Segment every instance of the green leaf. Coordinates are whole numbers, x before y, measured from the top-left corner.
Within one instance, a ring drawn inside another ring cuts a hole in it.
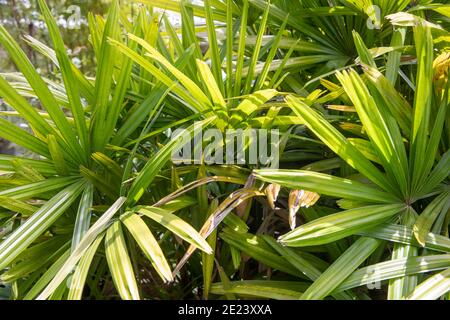
[[[216,105],[224,108],[226,107],[226,103],[224,99],[216,81],[207,64],[197,58],[196,62],[199,73],[202,79],[204,84],[207,88],[211,97],[212,102]]]
[[[0,207],[2,207],[14,212],[20,213],[24,216],[29,216],[33,214],[34,212],[38,210],[38,207],[36,207],[25,202],[18,200],[13,199],[9,197],[0,196]]]
[[[247,120],[247,116],[248,117],[259,108],[266,102],[276,96],[277,91],[272,89],[268,89],[264,90],[260,90],[250,95],[239,104],[236,108],[232,110],[232,116],[230,120],[230,124],[234,127],[239,125],[243,121]]]
[[[294,189],[304,189],[322,194],[348,199],[372,202],[390,203],[395,202],[395,198],[387,193],[357,181],[337,177],[315,172],[300,170],[278,170],[262,169],[254,171],[254,175],[259,179],[263,181],[282,185]]]
[[[79,204],[76,218],[73,232],[71,249],[72,253],[78,245],[82,238],[86,233],[89,230],[91,218],[91,214],[93,203],[94,192],[94,188],[92,184],[88,183],[85,188],[81,197]]]
[[[121,223],[120,221],[116,221],[106,230],[105,245],[105,252],[110,272],[116,288],[122,299],[127,300],[139,300],[140,298],[135,276],[133,271],[133,267],[127,250],[124,236],[122,232]]]
[[[367,158],[373,162],[380,164],[382,164],[379,158],[379,157],[373,147],[372,143],[369,141],[364,139],[354,138],[348,138],[348,141],[354,146]]]
[[[245,32],[249,15],[249,1],[244,0],[243,5],[241,10],[239,39],[236,63],[235,74],[234,80],[230,73],[227,76],[229,82],[233,81],[234,91],[234,96],[241,96],[241,83],[244,63],[245,57],[245,49],[247,32]],[[231,95],[229,92],[228,96],[230,97]]]
[[[225,82],[226,80],[226,97],[229,98],[233,96],[233,77],[231,76],[233,72],[233,43],[235,32],[234,33],[233,12],[232,8],[234,4],[232,0],[226,0],[226,41],[225,45],[226,55],[226,72],[227,76]]]
[[[222,76],[222,70],[221,66],[222,64],[222,60],[219,54],[218,41],[217,42],[216,29],[210,0],[205,0],[204,4],[206,16],[206,23],[207,27],[208,39],[210,47],[209,50],[211,57],[212,68],[215,80],[220,91],[224,93],[224,86]]]
[[[0,118],[0,137],[1,137],[12,142],[29,150],[45,157],[50,158],[48,149],[46,144],[41,140],[30,134],[26,131],[21,129],[7,120]]]
[[[19,159],[18,159],[13,162],[13,164],[15,169],[15,173],[18,175],[31,182],[36,182],[45,180],[45,178],[38,172],[32,167],[30,165]]]
[[[7,266],[24,250],[53,224],[76,200],[85,186],[85,181],[79,181],[64,189],[47,202],[24,223],[3,241],[0,244],[0,270],[5,268]]]
[[[410,300],[435,300],[446,293],[450,291],[450,268],[449,268],[429,278],[420,284],[414,291],[407,299]]]
[[[270,2],[268,2],[264,11],[262,15],[262,18],[260,22],[259,29],[257,35],[253,53],[250,61],[248,67],[247,75],[243,94],[249,93],[251,90],[252,80],[253,82],[254,78],[255,67],[256,67],[261,49],[263,36],[265,32],[270,8]]]
[[[353,30],[352,32],[353,38],[359,57],[359,58],[362,63],[374,68],[376,68],[376,64],[374,60],[372,55],[366,46],[363,40],[357,31]]]
[[[72,251],[70,255],[64,263],[58,270],[56,274],[37,298],[39,300],[43,300],[48,298],[60,285],[73,270],[86,251],[95,240],[100,237],[103,237],[102,233],[104,232],[113,216],[121,207],[125,202],[127,198],[121,197],[96,221],[83,237],[76,248]]]
[[[74,272],[71,278],[67,300],[81,300],[84,287],[87,275],[93,259],[98,248],[104,237],[104,233],[95,239],[95,240],[84,253],[76,267]]]
[[[301,253],[298,253],[288,248],[281,245],[275,241],[272,237],[266,236],[262,236],[263,239],[295,267],[307,277],[313,281],[319,277],[322,272],[319,270],[306,259],[302,257]]]
[[[431,111],[431,107],[433,94],[432,82],[430,80],[433,76],[433,41],[430,28],[419,24],[414,29],[414,38],[416,46],[418,65],[416,91],[415,91],[411,140],[410,163],[410,168],[412,175],[412,190],[417,190],[419,185],[423,183],[426,174],[425,170],[427,159],[430,155],[426,153],[427,150]]]
[[[302,20],[299,16],[291,14],[283,10],[271,3],[269,6],[269,16],[278,21],[283,22],[288,16],[288,25],[292,26],[293,28],[298,30],[302,30],[302,34],[303,33],[317,41],[326,45],[328,45],[327,40],[322,33],[304,20]],[[263,0],[248,0],[252,5],[261,10],[266,10],[267,2]],[[246,3],[247,1],[243,2]]]
[[[82,163],[83,161],[83,152],[73,130],[64,113],[61,109],[57,101],[26,55],[17,43],[2,25],[0,28],[0,42],[8,52],[9,56],[25,77],[32,88],[38,97],[40,101],[51,117],[59,130],[58,138],[66,142],[67,149],[71,151],[72,155]]]
[[[392,85],[395,85],[397,80],[400,64],[402,53],[394,50],[388,54],[386,66],[386,77]],[[393,47],[400,47],[404,45],[405,38],[406,34],[406,28],[398,28],[393,31],[390,46]]]
[[[120,9],[117,0],[113,0],[108,12],[108,18],[103,31],[101,42],[98,53],[97,52],[98,65],[95,86],[95,103],[93,107],[93,118],[91,122],[91,138],[93,146],[92,147],[94,151],[102,151],[104,136],[104,131],[107,130],[105,120],[107,116],[109,104],[109,100],[111,93],[111,86],[113,82],[114,69],[117,53],[116,47],[110,44],[110,39],[120,39],[119,11]]]
[[[164,165],[169,161],[172,154],[173,149],[178,146],[179,142],[178,139],[180,136],[176,137],[172,137],[171,141],[164,146],[152,159],[152,161],[147,162],[147,163],[138,175],[130,188],[128,195],[130,202],[130,206],[138,202],[144,193],[146,188],[149,186],[155,177]],[[204,126],[214,119],[210,118],[196,123],[196,125],[200,125]],[[186,132],[191,133],[194,129],[194,125],[192,125],[186,129]]]
[[[115,145],[121,145],[129,136],[133,134],[146,118],[154,119],[155,114],[160,110],[160,106],[164,103],[169,93],[172,89],[174,85],[164,90],[156,86],[142,103],[140,104],[138,108],[129,114],[125,122],[120,127],[113,139],[111,143]]]
[[[227,293],[235,294],[243,297],[272,299],[279,300],[296,300],[300,298],[303,291],[307,288],[308,284],[299,282],[278,281],[258,280],[246,280],[242,281],[233,281],[229,282],[229,286],[225,287],[222,283],[214,283],[211,287],[211,293],[219,295],[223,295]]]
[[[48,160],[38,160],[19,157],[12,156],[8,155],[0,154],[0,170],[10,172],[14,172],[15,168],[14,164],[16,160],[20,160],[25,164],[30,166],[42,175],[47,176],[52,176],[56,175],[56,171],[52,162]]]
[[[270,267],[294,276],[304,278],[304,276],[297,271],[293,269],[291,264],[284,259],[274,250],[260,237],[250,234],[244,234],[238,233],[228,228],[224,228],[219,236],[227,243],[236,248],[258,261]]]
[[[423,166],[424,174],[428,175],[424,179],[425,187],[422,183],[416,187],[414,195],[421,196],[417,191],[430,186],[427,185],[429,179],[434,179],[435,172],[431,170],[435,162],[435,155],[437,154],[441,140],[447,113],[448,111],[448,97],[449,89],[447,83],[447,87],[445,91],[443,96],[442,101],[436,114],[433,128],[431,132],[426,150],[426,153],[431,156],[425,158]],[[444,154],[440,161],[445,161],[446,154]],[[435,169],[436,169],[441,165],[439,162]],[[438,172],[442,174],[442,172]]]
[[[305,257],[303,252],[297,252],[287,247],[283,246],[277,242],[270,236],[263,236],[263,239],[277,251],[282,257],[288,261],[298,270],[311,280],[314,281],[319,278],[322,273],[319,269],[315,266]],[[335,294],[331,294],[337,299],[345,299],[350,300],[353,298],[349,295],[344,293],[339,293]]]
[[[109,181],[105,180],[104,176],[87,168],[83,166],[80,166],[80,172],[83,177],[94,185],[96,189],[105,194],[109,199],[113,200],[117,198],[118,196],[118,191]]]
[[[413,275],[421,273],[425,273],[448,268],[449,262],[449,255],[429,255],[431,256],[409,257],[398,258],[388,261],[382,262],[359,269],[354,272],[334,290],[337,292],[349,289],[379,282],[390,279],[400,279],[408,275]]]
[[[173,213],[175,212],[191,206],[197,203],[197,201],[195,198],[188,196],[177,196],[177,198],[165,203],[163,204],[165,205],[161,205],[161,208]]]
[[[375,228],[358,232],[359,236],[360,235],[382,239],[398,243],[409,244],[416,246],[420,246],[415,239],[412,228],[409,228],[405,226],[396,225],[392,224],[383,224]],[[425,239],[425,248],[436,251],[450,253],[450,239],[447,237],[432,233],[428,233]]]
[[[374,205],[348,210],[322,217],[307,223],[280,237],[280,242],[285,245],[297,247],[326,244],[346,237],[357,233],[361,231],[375,226],[393,217],[403,209],[404,205],[400,204]]]
[[[214,230],[211,234],[207,239],[208,244],[210,245],[213,250],[213,253],[209,255],[205,253],[202,253],[202,261],[203,283],[203,288],[204,292],[203,295],[205,299],[208,299],[211,291],[211,287],[213,278],[214,266],[214,262],[216,250],[217,236],[217,230]]]
[[[283,23],[280,27],[277,34],[276,35],[271,46],[271,48],[266,58],[265,59],[265,63],[263,69],[262,69],[260,74],[255,85],[255,91],[261,90],[263,87],[269,73],[269,69],[276,55],[280,45],[281,48],[282,37],[283,33],[284,33],[289,16],[287,16]],[[231,75],[231,72],[227,73]]]
[[[295,113],[303,119],[308,126],[310,130],[314,132],[325,144],[351,166],[360,172],[379,186],[392,194],[396,194],[397,190],[389,183],[383,173],[382,173],[360,152],[340,133],[327,121],[303,102],[299,99],[288,95],[287,100],[288,105],[293,109]]]
[[[88,15],[88,22],[91,41],[93,49],[94,52],[97,59],[99,59],[99,54],[101,43],[101,33],[103,32],[104,28],[104,21],[102,17],[91,12],[89,12]]]
[[[206,241],[193,227],[183,220],[166,210],[159,208],[147,206],[137,207],[136,211],[141,214],[146,216],[160,224],[171,231],[175,234],[189,243],[193,245],[197,248],[209,254],[212,254],[212,249]]]
[[[388,177],[394,178],[403,196],[407,196],[408,190],[408,163],[402,137],[396,122],[387,108],[382,103],[383,101],[372,96],[360,77],[356,72],[352,70],[348,73],[345,71],[337,74],[337,76],[347,94],[353,103],[364,127],[388,174]]]
[[[419,216],[415,223],[413,227],[415,237],[419,243],[423,246],[425,245],[426,238],[431,229],[432,226],[439,214],[443,211],[446,213],[450,207],[450,192],[444,192],[436,197],[424,210]]]
[[[141,56],[133,50],[123,44],[119,42],[114,40],[110,40],[110,43],[118,48],[119,52],[120,51],[131,59],[149,72],[162,83],[168,87],[173,87],[173,92],[180,96],[184,100],[197,112],[207,110],[210,104],[208,98],[205,96],[204,98],[208,101],[206,106],[202,103],[194,98],[188,91],[164,73],[145,58]],[[144,43],[142,39],[137,43]],[[172,66],[172,70],[177,69]],[[182,73],[177,70],[176,73]],[[170,61],[166,63],[170,65]],[[191,79],[187,81],[191,83]],[[188,77],[184,76],[185,80]],[[136,40],[140,38],[135,37]]]
[[[431,191],[440,183],[450,175],[450,150],[448,150],[442,157],[441,159],[430,174],[426,179],[421,187],[419,187],[419,191],[416,193],[420,195],[427,194]]]
[[[76,78],[81,94],[88,100],[89,104],[93,104],[94,94],[94,86],[85,76],[73,63],[74,62],[69,61],[72,69],[72,72]],[[55,51],[49,47],[45,44],[29,35],[25,35],[24,38],[28,45],[29,45],[44,56],[51,60],[59,69],[60,67],[59,62],[56,55]]]
[[[35,197],[45,195],[46,193],[61,189],[79,180],[79,177],[65,177],[63,178],[52,178],[41,181],[20,186],[2,191],[0,191],[0,196],[5,196],[10,197],[17,200],[26,200]]]
[[[15,263],[5,272],[0,277],[0,281],[7,282],[13,282],[27,277],[37,270],[39,270],[55,260],[66,251],[70,244],[67,240],[67,237],[61,236],[57,236],[30,247],[21,253],[17,258]]]
[[[129,38],[134,41],[140,44],[144,49],[148,51],[146,55],[163,66],[174,76],[178,79],[193,97],[199,101],[202,105],[210,107],[211,105],[208,98],[198,86],[188,77],[175,67],[161,54],[157,50],[144,40],[129,33]]]
[[[365,67],[364,72],[371,84],[370,88],[372,92],[378,91],[379,95],[384,101],[387,106],[389,106],[389,111],[395,119],[402,130],[402,134],[409,139],[411,133],[413,112],[411,107],[407,100],[401,95],[401,92],[397,91],[394,85],[379,71],[375,68]]]
[[[361,237],[350,247],[316,280],[313,283],[303,294],[301,297],[302,300],[316,300],[323,299],[331,293],[336,288],[359,266],[374,252],[381,243],[381,241],[376,239]]]
[[[187,8],[193,11],[196,16],[204,18],[205,16],[205,11],[203,6],[198,5],[188,2],[181,0],[140,0],[140,2],[149,4],[149,5],[160,8],[166,10],[170,10],[176,12],[180,12],[180,4],[182,4],[181,8]],[[220,21],[224,21],[224,16],[220,12],[214,11],[213,15],[214,19]],[[221,2],[216,2],[219,3]]]
[[[53,132],[53,130],[50,126],[39,114],[34,107],[30,105],[26,99],[22,96],[0,75],[0,95],[5,102],[19,113],[30,125],[35,133],[45,136],[49,133]]]
[[[45,19],[49,33],[54,45],[57,59],[58,59],[67,95],[69,101],[72,114],[75,120],[78,136],[79,139],[84,150],[89,150],[88,139],[88,133],[84,111],[80,98],[78,83],[75,76],[72,71],[72,66],[68,57],[61,34],[58,29],[56,22],[52,16],[50,11],[45,1],[43,0],[38,0],[39,7]]]
[[[235,214],[231,212],[226,215],[226,216],[223,221],[228,227],[237,232],[242,233],[247,233],[249,229],[249,227],[240,217]]]
[[[48,145],[48,149],[49,151],[55,167],[59,175],[64,176],[70,175],[69,174],[69,170],[65,161],[64,154],[59,145],[54,135],[48,135],[47,138]]]
[[[410,294],[413,291],[417,284],[418,279],[417,276],[411,275],[413,276],[406,276],[393,279],[389,281],[387,297],[390,300],[399,300]],[[413,257],[418,255],[418,248],[411,245],[407,245],[399,243],[394,243],[391,259],[396,260],[400,258],[405,258],[412,259]],[[412,208],[408,208],[401,217],[402,223],[408,227],[412,227],[417,219],[417,214]]]
[[[111,174],[120,179],[123,175],[123,172],[121,166],[116,162],[106,155],[100,152],[96,152],[96,153],[91,154],[91,157],[95,162],[103,167],[111,173]]]
[[[120,218],[121,220],[138,244],[146,256],[151,262],[153,266],[165,283],[173,281],[172,272],[162,250],[157,241],[143,220],[137,215],[131,212],[123,214]]]
[[[120,71],[115,82],[115,86],[112,95],[112,101],[108,106],[104,106],[102,111],[98,113],[103,115],[103,118],[98,119],[99,123],[97,123],[96,132],[93,133],[95,139],[97,139],[97,146],[98,150],[102,150],[113,135],[116,127],[117,121],[123,108],[124,100],[126,94],[131,80],[131,74],[133,62],[128,56],[121,56],[122,60],[120,66]],[[129,45],[132,50],[137,50],[137,43],[133,42]],[[137,23],[134,28],[133,32],[139,34],[139,26]],[[114,30],[109,38],[117,38],[118,36]],[[109,48],[114,51],[117,51],[117,48]],[[110,47],[111,47],[111,44],[105,44]],[[101,134],[97,132],[101,130]]]
[[[174,47],[177,54],[182,54],[184,50],[182,42],[181,42],[177,33],[174,27],[171,23],[169,19],[167,14],[164,14],[163,17],[164,21],[164,25],[168,34],[170,38],[170,40]],[[182,32],[186,29],[184,26]],[[184,41],[184,36],[183,39]]]
[[[23,299],[26,300],[31,300],[35,298],[55,276],[61,267],[68,258],[70,254],[70,248],[65,251],[65,253],[61,255],[39,279],[27,293]]]

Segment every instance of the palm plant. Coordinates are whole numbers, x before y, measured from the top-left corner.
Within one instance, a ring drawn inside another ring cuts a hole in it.
[[[28,132],[1,118],[0,136],[28,150],[34,157],[0,155],[0,168],[4,173],[0,182],[0,237],[0,281],[9,284],[13,299],[80,299],[84,297],[124,299],[205,297],[253,297],[283,299],[348,299],[369,298],[372,292],[353,288],[388,280],[388,299],[441,298],[449,289],[449,247],[448,230],[450,199],[449,176],[448,59],[445,48],[447,6],[433,4],[409,6],[409,1],[331,1],[299,1],[298,11],[288,15],[291,1],[204,1],[204,7],[185,1],[153,1],[140,9],[132,22],[113,0],[106,20],[99,16],[89,16],[90,38],[97,63],[95,80],[84,76],[69,60],[56,24],[44,0],[38,0],[54,48],[28,36],[27,43],[59,68],[56,82],[39,75],[14,39],[0,25],[0,41],[21,73],[0,75],[0,95],[13,110],[2,114],[21,118],[28,124]],[[209,165],[204,162],[185,166],[174,166],[169,159],[179,139],[171,139],[171,131],[180,128],[195,132],[194,120],[216,129],[276,128],[280,130],[282,171],[256,166]],[[172,26],[167,17],[151,7],[175,10],[181,14],[181,30]],[[196,26],[194,17],[205,17],[206,25]],[[302,225],[286,234],[289,222],[294,227],[297,219]],[[219,39],[218,29],[224,29],[225,39]],[[434,51],[445,49],[434,61]],[[378,15],[372,12],[375,4],[381,10]],[[35,107],[27,97],[39,101]],[[294,217],[300,206],[301,217]],[[278,242],[273,238],[284,232]]]
[[[446,218],[449,207],[448,191],[444,181],[449,173],[447,135],[442,133],[446,120],[448,96],[442,86],[447,80],[442,80],[434,87],[430,80],[434,75],[445,76],[445,71],[436,59],[433,74],[433,43],[429,24],[419,17],[408,14],[395,14],[387,17],[398,30],[392,32],[391,45],[403,45],[407,34],[405,27],[415,25],[413,43],[416,47],[418,64],[412,107],[395,88],[398,74],[404,75],[400,68],[401,58],[396,47],[368,51],[361,36],[356,32],[352,34],[359,57],[357,62],[364,67],[365,81],[354,71],[338,73],[337,77],[342,87],[334,86],[332,100],[341,98],[354,106],[333,105],[339,110],[356,111],[364,132],[359,132],[365,139],[351,137],[347,139],[326,120],[310,108],[313,94],[306,97],[287,96],[287,104],[316,136],[358,173],[352,172],[351,179],[336,178],[314,172],[286,170],[256,170],[254,175],[262,181],[279,184],[295,189],[304,189],[343,199],[338,201],[340,207],[348,210],[337,213],[315,212],[308,218],[314,220],[279,238],[282,244],[299,247],[323,245],[357,234],[367,235],[362,232],[386,222],[391,222],[381,239],[408,243],[393,245],[392,264],[404,267],[410,256],[418,256],[418,250],[414,246],[413,232],[418,244],[424,246],[432,228],[435,233],[447,232]],[[301,297],[308,299],[318,299],[326,297],[376,250],[383,252],[386,244],[379,240],[363,237],[345,250],[329,252],[337,259],[323,275],[308,276],[315,281]],[[418,281],[416,276],[398,278],[397,270],[390,275],[395,279],[389,282],[388,298],[397,299],[411,297],[437,298],[445,293],[448,289],[446,280],[433,291],[437,276],[425,282],[415,290]],[[270,266],[289,273],[286,268],[274,261],[270,262],[263,254],[255,252],[241,239],[242,235],[229,230],[221,235],[225,241]],[[409,235],[408,241],[385,236],[399,221],[404,235]],[[380,52],[388,53],[385,75],[378,71],[375,59],[380,56]],[[328,162],[325,170],[340,168],[342,164],[338,161]],[[262,18],[263,26],[273,7],[267,5]],[[382,277],[376,274],[367,281],[391,279],[386,273]],[[426,257],[440,260],[444,269],[447,255]],[[262,43],[259,32],[252,42],[257,49]],[[337,278],[337,270],[350,261],[354,264],[347,266]],[[285,257],[285,249],[271,243]],[[309,266],[298,269],[307,276]],[[239,290],[244,291],[242,283],[235,283]],[[260,290],[263,285],[259,282],[253,292]],[[385,9],[384,13],[395,12],[396,8]],[[377,269],[380,265],[374,264],[366,270]],[[248,70],[255,70],[250,59]],[[240,67],[238,60],[236,68],[238,73]],[[422,212],[419,218],[416,211]],[[411,264],[417,265],[418,259]],[[385,230],[375,229],[379,233]],[[426,268],[422,272],[432,271]]]
[[[64,86],[53,90],[35,70],[24,53],[3,27],[1,27],[1,42],[20,71],[23,81],[11,83],[1,78],[1,97],[15,110],[9,114],[23,118],[29,126],[31,133],[2,119],[1,136],[38,155],[38,159],[7,156],[1,157],[1,170],[10,173],[3,176],[2,182],[3,232],[6,236],[0,247],[1,269],[8,268],[2,275],[2,281],[14,283],[16,297],[24,298],[80,298],[89,268],[101,243],[106,259],[97,259],[99,273],[92,284],[93,289],[103,279],[106,263],[118,292],[122,298],[138,298],[139,294],[132,266],[121,225],[124,224],[129,232],[164,282],[173,280],[170,268],[156,239],[141,217],[146,216],[206,252],[211,252],[209,245],[191,226],[171,213],[192,204],[192,200],[185,198],[158,208],[136,207],[145,190],[169,159],[173,142],[158,150],[135,142],[129,148],[121,147],[134,138],[138,139],[150,129],[168,91],[156,92],[146,104],[137,104],[138,97],[128,97],[128,90],[132,87],[131,76],[135,74],[130,60],[120,56],[108,42],[113,39],[121,41],[118,4],[114,1],[106,22],[99,17],[91,17],[92,40],[98,63],[97,76],[94,82],[80,73],[68,58],[54,20],[44,1],[39,1],[54,48],[50,48],[34,39],[30,39],[33,46],[59,66]],[[39,112],[18,92],[22,87],[38,99],[43,110]],[[135,32],[148,32],[143,10],[142,21],[136,25]],[[141,167],[149,152],[153,154],[154,161]],[[146,155],[137,153],[144,147]],[[138,204],[148,203],[149,198]],[[142,131],[136,135],[136,128]],[[62,282],[66,279],[69,286]]]
[[[438,90],[430,80],[433,76],[433,44],[430,28],[419,24],[413,28],[418,60],[414,102],[412,107],[395,89],[392,83],[376,69],[375,61],[357,33],[354,38],[360,55],[365,81],[354,71],[338,73],[337,76],[347,97],[351,101],[364,129],[365,139],[346,137],[296,96],[287,96],[287,102],[297,115],[303,119],[308,128],[351,167],[357,171],[348,179],[305,171],[257,171],[256,176],[262,180],[295,188],[302,188],[342,199],[338,201],[340,207],[348,210],[326,215],[301,226],[280,238],[282,244],[289,246],[303,246],[327,244],[355,234],[363,235],[348,248],[305,292],[302,298],[312,299],[323,298],[330,293],[380,246],[386,245],[378,239],[393,240],[377,234],[384,229],[382,223],[387,223],[386,228],[401,225],[407,235],[414,233],[415,242],[393,245],[392,260],[406,258],[407,264],[419,255],[418,245],[426,248],[430,230],[438,234],[447,229],[443,223],[450,206],[447,180],[450,168],[447,149],[440,147],[448,144],[447,136],[443,134],[444,124],[447,120],[448,89]],[[388,297],[398,299],[406,297],[415,298],[423,297],[436,299],[447,291],[446,286],[435,286],[433,277],[418,285],[418,277],[415,275],[389,281]],[[377,231],[366,231],[377,225]],[[336,269],[349,262],[344,269]],[[341,270],[342,274],[337,276],[336,270]],[[442,255],[443,261],[448,258]]]

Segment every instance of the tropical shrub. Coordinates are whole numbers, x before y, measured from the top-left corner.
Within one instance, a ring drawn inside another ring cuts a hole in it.
[[[0,42],[19,71],[0,75],[0,96],[11,109],[1,114],[26,122],[26,129],[0,117],[0,136],[27,150],[22,156],[0,155],[0,264],[2,289],[11,299],[181,299],[185,298],[358,299],[447,299],[450,288],[450,240],[448,234],[450,219],[450,120],[448,110],[448,5],[402,1],[204,1],[203,6],[184,1],[147,1],[130,20],[117,3],[113,0],[106,17],[89,15],[90,44],[95,56],[95,79],[85,76],[70,60],[55,21],[45,1],[38,1],[51,44],[28,37],[28,45],[56,66],[59,74],[50,79],[38,73],[15,39],[0,25]],[[172,153],[179,145],[180,137],[171,134],[181,128],[194,135],[197,124],[218,130],[279,129],[280,170],[264,165],[213,165],[203,160],[183,166],[172,161]],[[172,25],[165,14],[155,8],[177,11],[181,17],[181,29]],[[205,19],[204,25],[196,24],[195,16]]]

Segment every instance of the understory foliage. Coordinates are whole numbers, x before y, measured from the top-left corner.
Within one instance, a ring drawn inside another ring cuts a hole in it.
[[[240,299],[251,298],[290,299],[449,299],[450,286],[450,128],[448,68],[450,64],[450,6],[444,1],[318,0],[206,0],[197,5],[183,0],[142,0],[132,17],[121,10],[119,1],[113,0],[105,17],[89,14],[89,47],[94,56],[95,79],[82,73],[70,59],[52,13],[44,0],[37,0],[50,40],[45,43],[28,36],[26,42],[32,51],[48,60],[59,71],[49,79],[38,72],[15,39],[0,25],[0,43],[18,72],[0,74],[0,97],[10,110],[1,112],[0,137],[26,150],[21,156],[0,155],[0,296],[11,299]],[[280,133],[280,169],[254,165],[173,164],[170,155],[179,142],[170,135],[178,128],[194,131],[194,122],[216,129],[278,129]],[[179,12],[182,25],[172,25],[164,10]],[[11,118],[18,118],[27,125],[16,126]]]

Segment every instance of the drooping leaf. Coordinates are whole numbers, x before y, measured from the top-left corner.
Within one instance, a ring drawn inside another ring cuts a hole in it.
[[[107,228],[105,239],[105,252],[111,274],[116,288],[122,299],[127,300],[139,300],[139,291],[137,285],[135,276],[126,245],[124,236],[122,230],[120,221],[117,221]]]
[[[143,220],[137,215],[133,213],[129,212],[121,216],[121,220],[127,228],[142,250],[147,257],[152,263],[154,267],[163,280],[169,282],[173,281],[171,270],[162,250],[152,233]]]
[[[385,205],[377,205],[369,206],[348,210],[322,217],[305,224],[286,234],[280,237],[281,243],[288,246],[304,246],[326,244],[349,236],[370,228],[387,221],[403,209],[403,204],[387,204]]]

